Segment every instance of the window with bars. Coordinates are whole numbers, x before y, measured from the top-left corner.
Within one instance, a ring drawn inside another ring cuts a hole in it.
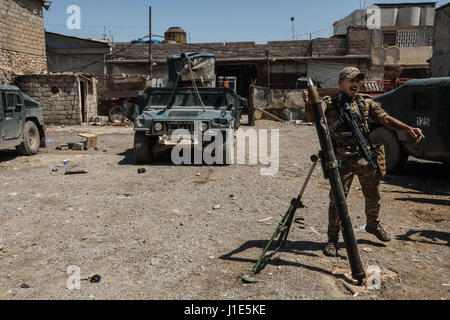
[[[418,38],[419,30],[397,30],[396,35],[396,42],[399,47],[414,47],[418,45]]]
[[[307,69],[306,64],[301,63],[295,64],[297,63],[278,63],[274,64],[270,64],[270,72],[273,73],[283,73],[302,74],[306,74]],[[267,73],[267,68],[265,64],[263,67],[263,71]]]

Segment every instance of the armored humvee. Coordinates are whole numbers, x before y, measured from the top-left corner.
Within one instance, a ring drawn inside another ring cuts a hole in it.
[[[215,56],[208,53],[187,53],[179,55],[168,56],[169,74],[169,82],[171,86],[164,88],[148,88],[140,93],[139,100],[139,115],[135,120],[135,131],[134,148],[136,163],[148,163],[159,153],[181,144],[185,144],[204,149],[210,141],[221,141],[222,161],[229,164],[231,154],[230,149],[234,144],[234,131],[239,128],[241,113],[245,102],[230,87],[215,87],[215,77],[214,68]],[[207,133],[215,136],[209,141],[202,137]]]
[[[35,155],[38,151],[39,147],[45,147],[45,131],[43,119],[43,112],[42,107],[39,103],[20,91],[18,87],[7,85],[0,85],[0,149],[5,149],[15,147],[21,155]]]
[[[418,79],[408,81],[403,85],[374,99],[381,105],[384,110],[394,117],[411,126],[421,128],[426,138],[417,144],[412,137],[402,132],[395,132],[383,127],[378,127],[371,132],[371,139],[373,143],[385,144],[387,171],[392,171],[404,164],[409,155],[422,159],[450,163],[450,77]]]

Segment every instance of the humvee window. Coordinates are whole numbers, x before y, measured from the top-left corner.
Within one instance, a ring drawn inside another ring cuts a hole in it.
[[[232,97],[230,93],[216,92],[204,93],[200,92],[200,96],[204,105],[207,106],[212,106],[216,108],[227,107],[232,99]],[[174,94],[173,101],[173,106],[182,107],[190,107],[201,106],[201,102],[199,100],[197,95],[194,90],[189,90],[185,92],[178,92]],[[159,106],[160,107],[165,107],[169,104],[170,92],[154,92],[150,94],[150,98],[148,104],[149,107]]]
[[[22,105],[22,101],[19,95],[15,95],[16,97],[16,106],[21,106]]]
[[[161,106],[165,107],[169,103],[170,93],[155,93],[157,92],[150,94],[150,100],[149,98],[148,106]]]
[[[15,94],[8,94],[10,93],[6,94],[6,109],[9,111],[14,110],[16,106],[15,101]]]

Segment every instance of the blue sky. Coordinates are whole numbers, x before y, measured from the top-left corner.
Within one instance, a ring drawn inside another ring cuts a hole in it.
[[[186,31],[191,42],[209,42],[254,41],[259,44],[274,40],[290,40],[292,36],[291,16],[295,17],[294,23],[296,39],[309,39],[308,33],[312,32],[312,38],[332,36],[332,23],[364,5],[368,6],[374,3],[391,3],[397,1],[376,0],[378,1],[348,0],[335,1],[329,0],[193,0],[94,0],[53,0],[50,10],[44,13],[46,30],[83,38],[101,38],[105,27],[108,34],[113,34],[113,41],[129,41],[148,34],[148,7],[152,5],[152,33],[162,35],[170,26],[180,26]],[[69,16],[66,12],[69,5],[78,5],[81,10],[81,30],[69,30],[66,26],[66,21]],[[424,2],[419,0],[410,0],[407,2]],[[436,5],[443,5],[447,1],[442,1]]]

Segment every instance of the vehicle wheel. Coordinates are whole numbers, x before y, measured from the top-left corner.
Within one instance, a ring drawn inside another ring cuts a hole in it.
[[[151,139],[150,137],[145,135],[145,132],[135,132],[134,141],[134,151],[136,163],[149,163],[152,159],[151,152],[150,154],[151,143]]]
[[[372,133],[371,131],[370,137],[372,144],[383,144],[385,148],[386,158],[386,170],[388,173],[392,172],[396,169],[401,166],[407,161],[408,155],[401,145],[399,141],[395,132],[384,127],[377,127]]]
[[[16,148],[20,155],[27,156],[34,155],[38,153],[40,142],[40,136],[39,131],[36,125],[33,121],[26,121],[24,127],[23,138],[23,142],[18,146]]]

